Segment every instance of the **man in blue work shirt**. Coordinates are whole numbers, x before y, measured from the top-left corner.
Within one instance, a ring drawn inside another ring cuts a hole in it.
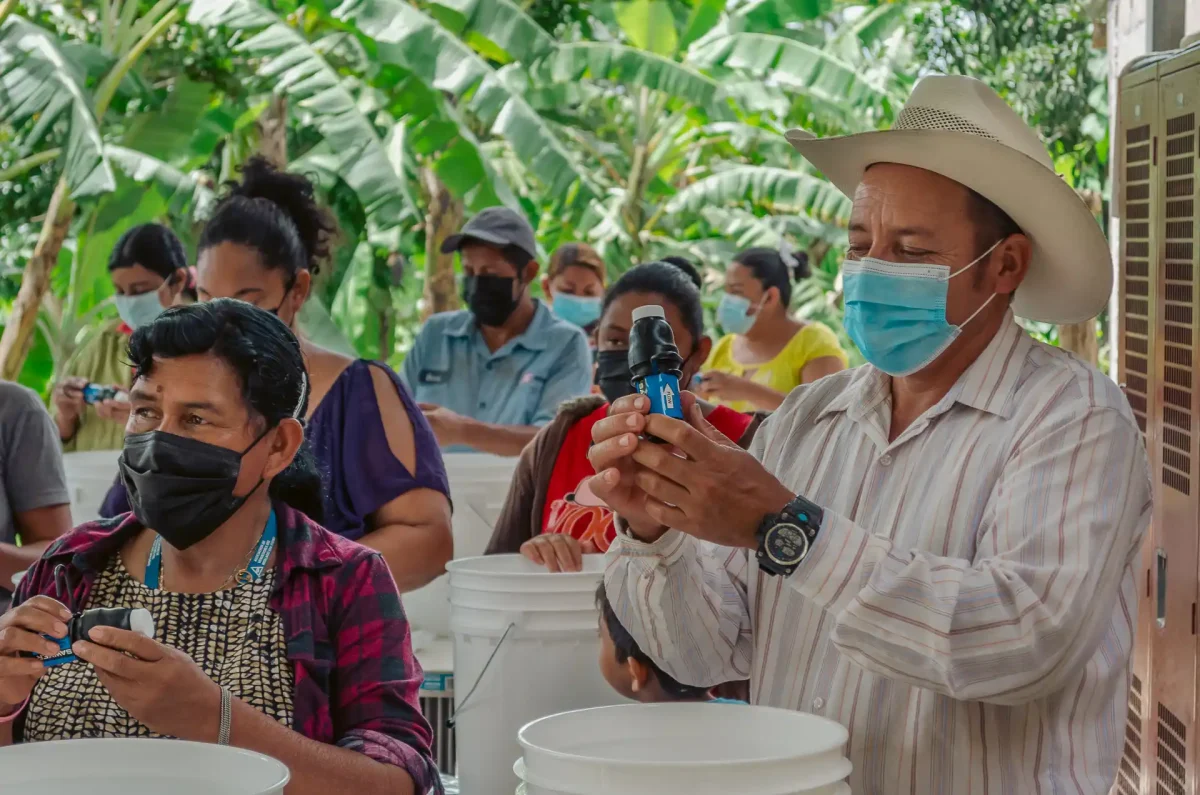
[[[592,362],[586,338],[579,328],[556,317],[545,305],[531,297],[530,288],[538,274],[534,233],[524,216],[501,206],[483,210],[443,243],[443,252],[460,251],[463,274],[463,298],[469,309],[432,315],[426,322],[404,362],[402,376],[430,422],[442,447],[450,451],[470,449],[506,456],[518,456],[540,427],[552,419],[562,401],[589,394],[592,382]]]

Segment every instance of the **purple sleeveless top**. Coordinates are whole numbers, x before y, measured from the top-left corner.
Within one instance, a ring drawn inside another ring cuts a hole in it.
[[[338,377],[312,415],[306,428],[306,437],[312,447],[323,482],[324,528],[346,538],[357,541],[365,534],[367,517],[390,501],[416,488],[428,488],[449,496],[449,484],[435,435],[409,392],[395,372],[382,363],[356,360]],[[370,367],[382,368],[392,381],[413,427],[417,471],[413,474],[393,455],[386,437]],[[109,491],[101,508],[101,515],[106,518],[131,511],[125,489],[119,479]]]

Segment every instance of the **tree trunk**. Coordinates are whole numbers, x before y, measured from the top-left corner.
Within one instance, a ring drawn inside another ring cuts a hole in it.
[[[1099,352],[1097,338],[1097,322],[1094,318],[1081,323],[1059,326],[1059,343],[1061,348],[1071,351],[1093,366],[1097,365],[1099,360]]]
[[[459,230],[463,220],[464,209],[461,201],[453,196],[431,168],[421,168],[421,183],[427,208],[425,227],[426,243],[423,320],[432,314],[457,309],[459,304],[454,267],[454,255],[441,253],[442,241]]]
[[[269,105],[260,116],[256,123],[259,139],[259,153],[280,169],[285,168],[288,162],[287,139],[287,130],[288,110],[286,97],[274,94]]]
[[[33,340],[39,308],[50,283],[50,275],[58,260],[59,253],[69,229],[75,206],[69,195],[66,180],[60,179],[53,193],[34,252],[23,271],[21,284],[0,341],[0,378],[11,381],[17,380]]]

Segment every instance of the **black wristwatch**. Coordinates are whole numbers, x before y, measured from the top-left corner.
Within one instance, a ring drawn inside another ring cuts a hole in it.
[[[766,516],[760,525],[757,534],[758,543],[757,556],[760,568],[766,573],[773,576],[790,576],[807,556],[822,524],[823,512],[820,507],[797,495],[780,513]]]

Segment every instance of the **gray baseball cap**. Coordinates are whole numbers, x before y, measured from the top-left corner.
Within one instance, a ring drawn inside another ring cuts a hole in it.
[[[506,207],[491,207],[483,210],[468,221],[459,233],[448,237],[442,244],[442,253],[448,253],[460,250],[463,245],[473,240],[498,247],[515,246],[528,254],[530,260],[536,260],[537,245],[532,227],[523,215]]]

